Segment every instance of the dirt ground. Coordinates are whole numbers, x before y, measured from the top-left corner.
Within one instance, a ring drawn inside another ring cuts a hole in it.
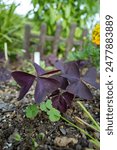
[[[25,98],[20,101],[17,100],[19,88],[16,84],[12,78],[11,80],[6,83],[0,83],[0,150],[90,150],[96,149],[98,150],[91,142],[90,144],[88,137],[87,137],[79,131],[68,124],[62,120],[58,121],[59,122],[54,123],[49,120],[47,115],[43,112],[40,111],[37,117],[33,120],[26,118],[25,114],[25,110],[28,105],[32,103],[34,103],[34,87],[29,91]],[[82,126],[79,124],[77,122],[74,118],[77,116],[83,119],[90,124],[89,120],[88,119],[76,102],[78,100],[74,100],[72,106],[72,108],[68,110],[65,114],[63,114],[67,119],[71,121],[85,129],[88,133],[94,137],[99,138],[99,133],[96,132],[91,129],[86,127],[87,126]],[[99,122],[100,116],[100,104],[99,91],[94,90],[93,93],[94,97],[93,100],[81,100],[87,109],[95,119],[95,120]]]

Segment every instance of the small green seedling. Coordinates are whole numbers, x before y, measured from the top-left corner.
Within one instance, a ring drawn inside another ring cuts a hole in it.
[[[13,138],[15,141],[20,142],[22,139],[20,134],[18,133],[14,133]]]
[[[33,138],[32,137],[32,142],[34,147],[32,149],[36,150],[34,149],[37,148],[39,146],[35,139]]]
[[[45,134],[41,132],[41,133],[38,134],[38,138],[41,140],[43,140],[45,138]]]
[[[26,117],[32,119],[34,119],[37,115],[39,111],[39,110],[36,104],[31,104],[33,105],[29,105],[26,109]]]
[[[42,102],[40,105],[40,109],[45,112],[46,112],[49,117],[50,121],[55,122],[60,120],[61,116],[60,112],[56,109],[54,107],[53,109],[52,102],[52,101],[48,99],[46,102]]]

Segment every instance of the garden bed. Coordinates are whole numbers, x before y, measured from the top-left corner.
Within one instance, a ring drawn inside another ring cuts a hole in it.
[[[25,110],[28,105],[32,103],[34,103],[33,92],[34,94],[34,89],[32,86],[32,90],[30,90],[29,94],[20,101],[17,100],[17,94],[19,89],[12,79],[9,83],[1,84],[0,89],[0,144],[0,149],[9,150],[61,150],[85,150],[89,148],[90,149],[98,149],[91,143],[89,141],[88,137],[87,137],[78,130],[74,128],[65,122],[61,120],[57,122],[54,123],[49,120],[47,115],[43,112],[40,111],[38,115],[35,119],[32,120],[27,118],[25,114]],[[79,126],[83,128],[91,135],[99,139],[99,133],[98,133],[91,129],[83,125],[80,125],[75,118],[75,116],[77,116],[81,118],[90,124],[89,120],[79,106],[78,107],[77,101],[74,100],[72,104],[72,108],[68,109],[66,113],[64,113],[64,117],[73,122]],[[97,122],[99,122],[100,114],[100,109],[99,111],[100,106],[99,91],[94,89],[93,94],[93,98],[92,100],[88,100],[78,99],[79,100],[83,103],[85,107],[91,114]]]

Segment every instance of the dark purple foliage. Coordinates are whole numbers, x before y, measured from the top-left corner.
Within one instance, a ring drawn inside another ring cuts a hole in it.
[[[37,73],[37,82],[35,90],[35,101],[39,103],[40,103],[47,97],[45,96],[49,96],[49,95],[60,87],[60,82],[57,80],[51,77],[53,76],[53,75],[61,71],[59,70],[54,70],[46,73],[45,70],[43,70],[40,66],[35,63],[34,62],[34,66]]]
[[[41,75],[47,72],[38,65],[39,64],[33,63],[34,66],[37,73],[37,75]]]
[[[55,65],[58,70],[54,70],[49,72],[47,72],[38,65],[35,62],[34,65],[37,75],[36,77],[33,75],[25,73],[20,71],[16,71],[12,73],[12,75],[16,81],[21,87],[19,98],[20,99],[22,99],[26,93],[27,93],[36,78],[36,85],[35,92],[34,97],[35,95],[35,100],[37,103],[41,103],[44,99],[45,101],[47,97],[52,99],[52,102],[53,106],[62,112],[65,112],[69,107],[70,109],[74,97],[79,97],[85,99],[92,99],[93,96],[92,95],[90,90],[87,85],[89,84],[90,85],[96,88],[99,88],[99,84],[97,83],[96,82],[96,69],[94,68],[90,68],[84,76],[81,76],[79,68],[82,68],[85,64],[85,62],[77,61],[63,63],[59,61],[55,63]]]
[[[60,72],[60,70],[56,70],[49,72],[46,73],[40,66],[35,63],[34,62],[34,66],[37,73],[37,77],[36,78],[37,82],[35,90],[35,101],[39,103],[43,101],[46,97],[46,96],[50,95],[53,91],[57,90],[60,86],[60,84],[58,80],[51,78],[52,75],[58,73],[56,72]],[[14,71],[16,72],[12,72],[12,75],[13,77],[16,81],[21,87],[20,93],[19,95],[19,99],[22,99],[28,91],[32,85],[34,80],[35,80],[35,76],[30,74],[19,71]]]
[[[20,99],[18,100],[22,99],[29,90],[33,83],[35,79],[35,76],[24,72],[18,71],[14,71],[16,72],[12,72],[12,75],[13,77],[16,81],[21,87],[19,97],[18,99]]]
[[[35,90],[35,101],[39,103],[40,103],[47,97],[45,96],[49,96],[49,95],[60,87],[60,85],[59,81],[56,80],[52,78],[38,77],[37,80],[37,82]]]
[[[52,78],[53,78],[60,82],[60,88],[64,90],[65,90],[68,85],[68,83],[67,79],[61,76],[54,75]]]
[[[83,83],[82,80],[77,80],[77,81],[69,85],[68,86],[66,90],[71,93],[72,93],[77,97],[79,97],[85,99],[92,99],[93,97],[90,91],[90,89],[86,86],[87,85]]]
[[[67,109],[70,108],[74,97],[74,95],[70,93],[66,92],[62,93],[61,95],[60,91],[58,94],[52,97],[52,102],[53,106],[59,110],[59,111],[64,113],[64,111],[65,113]]]
[[[87,72],[82,78],[82,80],[86,82],[87,83],[88,83],[94,87],[98,89],[100,88],[99,84],[97,83],[96,82],[96,77],[97,73],[95,68],[93,67],[94,68],[90,68]]]
[[[99,88],[99,84],[97,83],[96,82],[96,69],[94,68],[90,68],[86,74],[82,77],[80,74],[79,67],[80,69],[78,61],[73,61],[71,62],[70,62],[63,64],[61,62],[57,62],[56,67],[60,69],[63,73],[63,77],[67,78],[67,80],[68,80],[70,84],[67,86],[66,91],[67,91],[73,94],[77,97],[79,97],[85,99],[92,99],[93,97],[91,93],[89,87],[88,89],[87,84],[89,84],[94,87],[97,88]]]

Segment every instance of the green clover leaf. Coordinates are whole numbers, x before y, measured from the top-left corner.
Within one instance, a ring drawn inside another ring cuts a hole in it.
[[[37,115],[39,111],[37,106],[34,104],[30,105],[26,108],[26,117],[32,119],[34,119]]]

